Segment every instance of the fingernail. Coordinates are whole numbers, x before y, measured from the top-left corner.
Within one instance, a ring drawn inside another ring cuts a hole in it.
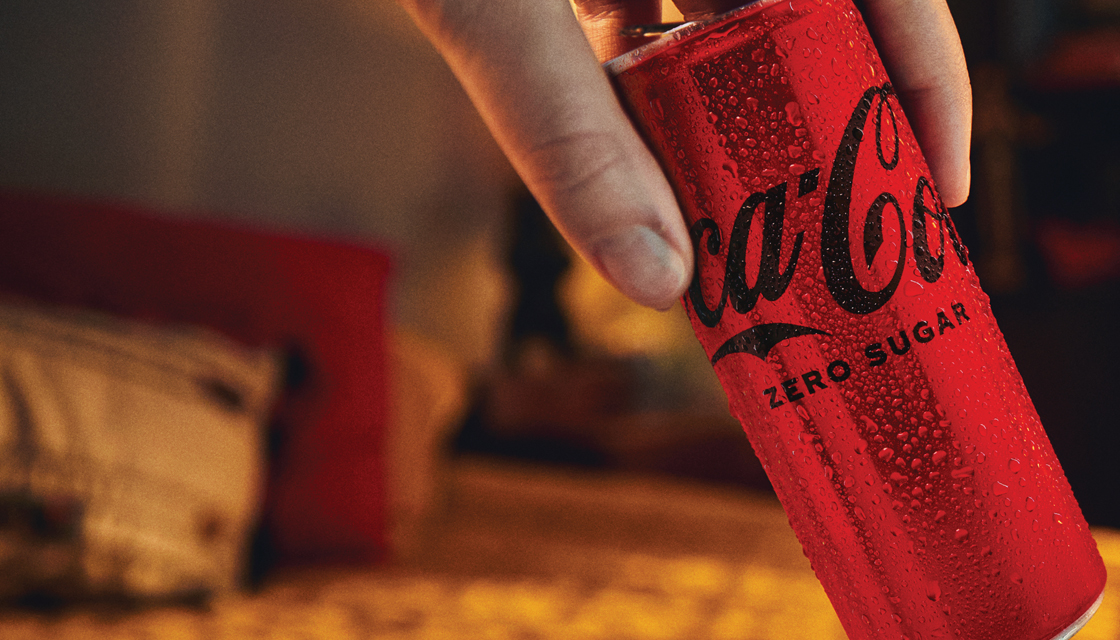
[[[612,283],[623,293],[640,304],[663,310],[670,308],[685,285],[687,271],[680,255],[658,234],[647,227],[635,225],[601,241],[594,247],[594,255],[601,269]]]

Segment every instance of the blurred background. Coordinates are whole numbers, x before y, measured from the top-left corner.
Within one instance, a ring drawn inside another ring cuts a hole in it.
[[[376,334],[389,345],[379,364],[391,379],[384,442],[376,445],[387,479],[375,497],[387,505],[362,561],[402,558],[393,573],[302,578],[217,610],[247,619],[300,602],[329,603],[283,623],[332,630],[347,602],[376,599],[371,626],[406,637],[471,621],[496,638],[511,615],[523,631],[562,620],[583,620],[574,637],[719,637],[828,636],[840,633],[776,507],[765,479],[680,308],[661,314],[629,304],[570,252],[522,187],[445,65],[397,6],[387,0],[184,2],[9,0],[0,5],[0,190],[33,198],[137,211],[181,229],[214,228],[347,245],[384,256],[389,267]],[[1120,528],[1120,421],[1115,404],[1120,375],[1120,0],[950,0],[969,62],[975,96],[972,197],[953,213],[1032,397],[1091,525]],[[288,548],[294,557],[332,555],[311,543],[271,544],[257,536],[257,576],[268,576]],[[771,594],[784,587],[826,611],[819,628],[800,626]],[[85,618],[43,619],[12,614],[11,628],[31,634],[74,632],[93,622]],[[149,614],[143,623],[196,631],[215,621],[166,612]],[[762,614],[734,608],[741,599],[771,604]],[[770,531],[782,542],[756,543],[745,531]],[[667,621],[711,619],[704,632]],[[294,455],[290,437],[286,449],[270,440],[269,456]],[[624,612],[629,632],[602,625]],[[739,531],[737,542],[710,523]],[[292,353],[281,354],[291,383]]]

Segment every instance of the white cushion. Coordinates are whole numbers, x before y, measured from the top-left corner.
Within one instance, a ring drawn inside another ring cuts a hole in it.
[[[0,507],[6,515],[0,526],[0,588],[9,595],[28,589],[159,597],[194,592],[222,592],[235,587],[242,575],[248,538],[258,513],[263,483],[263,428],[278,387],[278,359],[269,351],[248,349],[212,332],[190,327],[159,327],[88,312],[40,308],[8,301],[0,305]]]

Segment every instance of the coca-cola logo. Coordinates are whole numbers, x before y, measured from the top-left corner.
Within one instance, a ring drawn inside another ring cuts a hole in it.
[[[862,257],[869,270],[884,243],[884,215],[897,215],[898,252],[889,281],[879,289],[868,288],[856,274],[854,243],[850,233],[853,186],[857,183],[856,166],[869,122],[873,118],[875,153],[880,170],[890,173],[899,168],[901,143],[891,84],[866,89],[851,115],[835,154],[824,202],[820,244],[821,266],[828,292],[840,308],[860,316],[879,310],[893,298],[902,280],[910,245],[920,277],[930,284],[938,281],[945,267],[947,236],[961,265],[968,265],[967,253],[931,180],[925,176],[918,176],[909,208],[913,243],[907,244],[904,206],[894,193],[884,192],[873,200],[864,218]],[[782,183],[762,192],[753,193],[741,204],[725,246],[718,224],[711,218],[699,218],[689,230],[696,254],[696,271],[685,298],[702,325],[716,327],[729,306],[737,314],[748,314],[762,298],[773,302],[783,297],[798,267],[805,239],[804,230],[795,235],[786,265],[781,266],[781,251],[785,229],[788,183]],[[745,353],[765,359],[771,348],[784,340],[805,335],[829,334],[821,329],[786,323],[758,324],[730,338],[713,354],[712,364],[732,353]],[[700,269],[703,252],[715,257],[726,251],[721,295],[712,305],[702,291]],[[762,214],[761,251],[753,287],[747,277],[748,237],[761,209]],[[796,197],[805,197],[818,189],[819,168],[801,174]],[[930,248],[929,235],[931,225],[936,229],[937,249]]]

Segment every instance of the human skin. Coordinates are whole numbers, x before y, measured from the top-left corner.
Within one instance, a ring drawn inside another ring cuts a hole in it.
[[[640,39],[619,36],[621,26],[659,22],[661,0],[575,0],[575,12],[568,0],[399,0],[451,67],[516,170],[569,243],[621,292],[640,304],[659,309],[671,307],[691,281],[693,260],[691,245],[680,209],[661,169],[625,115],[600,64],[642,43]],[[969,154],[972,114],[971,88],[959,37],[945,0],[857,0],[947,206],[958,206],[967,199],[970,181]],[[697,19],[735,8],[744,0],[675,0],[685,19]]]

